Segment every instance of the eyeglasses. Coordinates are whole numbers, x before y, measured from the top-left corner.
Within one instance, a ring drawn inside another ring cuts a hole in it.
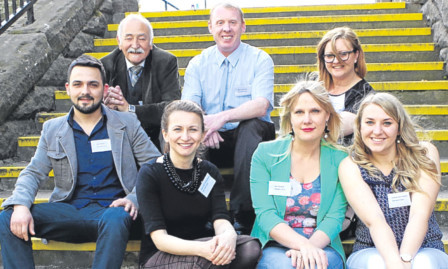
[[[342,51],[338,53],[339,57],[344,61],[347,61],[349,59],[350,55],[350,54],[355,52],[355,50],[351,50],[353,51]],[[328,63],[333,63],[336,57],[336,55],[332,54],[324,54],[323,57],[325,62]]]

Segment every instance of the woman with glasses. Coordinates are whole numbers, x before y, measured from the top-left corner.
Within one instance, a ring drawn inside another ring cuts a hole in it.
[[[344,144],[351,144],[351,140],[353,132],[353,124],[357,108],[360,102],[369,92],[374,91],[368,82],[364,80],[367,70],[364,53],[357,35],[349,27],[340,27],[327,32],[318,45],[317,50],[319,77],[325,86],[330,95],[330,99],[336,111],[340,114],[342,121],[342,128],[344,136]]]

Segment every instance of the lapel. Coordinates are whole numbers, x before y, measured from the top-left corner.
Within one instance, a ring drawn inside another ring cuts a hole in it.
[[[124,154],[123,146],[124,134],[125,130],[125,126],[117,116],[109,109],[103,105],[103,109],[106,111],[107,121],[107,130],[109,138],[111,141],[111,148],[115,167],[120,180],[122,179],[122,170],[123,152]],[[117,112],[120,113],[122,112]]]
[[[278,156],[274,156],[273,164],[271,170],[271,181],[289,182],[290,173],[291,169],[291,157],[290,153],[285,156],[285,155]],[[285,196],[277,196],[279,195],[273,196],[275,205],[281,216],[283,216],[285,212],[286,205],[286,201],[287,197]],[[285,143],[283,143],[279,146],[280,145],[273,144],[274,146],[278,146],[278,148],[273,150],[276,154],[281,154],[287,151],[291,144],[291,139],[286,139]]]
[[[57,153],[61,152],[59,146],[61,146],[63,151],[66,155],[72,172],[74,185],[76,185],[77,177],[77,166],[78,168],[77,161],[76,148],[75,144],[73,131],[67,121],[68,115],[64,122],[56,133]]]
[[[128,83],[129,77],[127,69],[127,67],[124,55],[120,50],[120,54],[119,54],[115,63],[114,70],[114,77],[112,80],[112,86],[120,85],[121,88],[123,93],[123,96],[127,96],[128,90]]]
[[[325,141],[322,141],[321,144],[320,163],[321,185],[321,197],[325,199],[321,199],[321,204],[319,209],[318,218],[318,222],[322,221],[323,215],[324,217],[332,204],[326,201],[331,201],[337,184],[337,171],[337,167],[334,165],[332,149],[329,147],[324,145]]]

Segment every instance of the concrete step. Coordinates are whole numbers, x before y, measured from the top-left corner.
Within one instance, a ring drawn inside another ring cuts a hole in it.
[[[427,27],[420,27],[418,28],[396,28],[374,29],[354,29],[363,44],[402,43],[432,43],[431,28]],[[316,45],[328,30],[304,31],[292,30],[294,31],[272,32],[265,32],[245,33],[240,37],[243,41],[258,47],[269,46],[291,46],[299,44],[304,45]],[[196,35],[155,36],[153,42],[158,46],[165,49],[205,48],[214,44],[213,36],[209,32],[208,34]],[[97,52],[111,51],[112,47],[116,47],[118,43],[114,35],[114,38],[94,39],[94,47],[101,48]]]
[[[353,14],[354,11],[358,14],[377,14],[395,12],[393,13],[418,12],[418,5],[407,5],[403,2],[399,3],[385,3],[363,4],[337,5],[300,6],[276,7],[243,8],[244,18],[274,17],[293,16],[311,16],[324,15],[330,13],[334,15]],[[201,10],[163,11],[165,12],[141,12],[142,15],[152,22],[159,21],[170,21],[182,19],[183,20],[208,20],[210,11],[209,9]]]
[[[365,44],[363,47],[366,57],[366,62],[371,63],[404,62],[418,62],[439,61],[438,53],[435,53],[435,47],[433,43],[395,43],[393,44]],[[316,62],[316,45],[310,46],[288,46],[266,47],[259,47],[272,57],[275,65],[288,65],[307,64]],[[179,68],[186,68],[189,62],[194,56],[198,55],[202,52],[203,48],[197,49],[187,49],[167,50],[177,57],[178,61]],[[85,53],[99,59],[107,55],[110,52],[103,52]]]
[[[352,28],[365,29],[386,28],[423,27],[423,15],[420,13],[405,13],[403,14],[376,14],[354,15],[340,15],[318,16],[292,17],[251,18],[246,19],[246,32],[264,32],[287,31],[298,31],[322,29],[331,29],[338,26],[348,26]],[[194,20],[192,21],[182,21],[156,22],[152,23],[155,36],[180,35],[187,33],[191,34],[208,34],[208,27],[207,20]],[[108,31],[116,31],[119,24],[108,24]]]

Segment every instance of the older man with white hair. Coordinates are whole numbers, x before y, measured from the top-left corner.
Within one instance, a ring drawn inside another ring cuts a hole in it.
[[[132,112],[136,114],[144,129],[150,137],[154,144],[160,148],[159,138],[161,116],[166,104],[173,100],[180,99],[180,89],[177,59],[173,54],[156,47],[153,43],[153,30],[149,20],[138,14],[132,14],[123,19],[120,23],[117,33],[118,48],[101,59],[106,71],[106,80],[110,87],[104,98],[104,103],[110,108],[124,112]]]

